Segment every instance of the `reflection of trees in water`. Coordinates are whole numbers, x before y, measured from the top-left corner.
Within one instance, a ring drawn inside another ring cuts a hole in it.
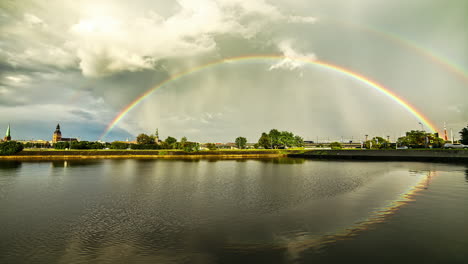
[[[258,159],[258,161],[265,163],[284,164],[303,164],[305,161],[305,159],[299,158],[270,158],[268,159]]]
[[[0,170],[8,170],[20,168],[22,164],[22,162],[18,161],[1,161],[0,164]]]
[[[465,179],[468,183],[468,167],[465,171]]]
[[[85,166],[94,165],[100,162],[102,162],[98,160],[53,160],[55,161],[50,161],[52,167],[57,168],[74,167]]]

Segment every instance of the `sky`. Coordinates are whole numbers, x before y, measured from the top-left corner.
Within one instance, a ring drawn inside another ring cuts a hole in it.
[[[442,132],[444,125],[456,135],[468,123],[468,2],[464,0],[441,1],[437,0],[208,0],[137,0],[131,1],[5,0],[0,2],[0,133],[4,134],[9,123],[13,139],[50,139],[57,123],[61,124],[63,137],[76,137],[82,140],[98,140],[119,112],[145,92],[172,76],[208,63],[235,57],[271,54],[287,56],[273,60],[250,59],[220,63],[169,82],[159,88],[125,115],[103,139],[107,141],[133,139],[140,133],[153,133],[158,128],[161,139],[170,136],[201,142],[233,142],[236,137],[243,136],[256,143],[261,133],[274,128],[291,131],[307,140],[363,139],[364,135],[396,138],[407,131],[421,129],[420,120],[390,98],[363,83],[342,74],[288,58],[293,57],[325,62],[359,74],[382,85],[415,108]]]

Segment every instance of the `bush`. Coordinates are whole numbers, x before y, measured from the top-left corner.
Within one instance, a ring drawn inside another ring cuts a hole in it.
[[[208,147],[208,150],[216,150],[217,148],[215,144],[213,143],[206,143],[205,145],[207,149]]]
[[[199,147],[200,147],[199,143],[193,142],[186,142],[183,147],[183,150],[187,152],[192,152],[199,151]]]
[[[149,150],[160,149],[159,145],[155,144],[131,144],[130,147],[132,149],[144,150],[148,150],[149,148]]]
[[[112,142],[109,147],[111,149],[126,149],[130,146],[129,145],[128,143],[120,142]]]
[[[338,149],[342,149],[342,147],[341,143],[337,142],[333,142],[331,143],[330,144],[330,148],[334,150]]]
[[[80,142],[73,141],[72,143],[71,141],[71,149],[104,149],[105,147],[105,145],[101,143],[97,142],[80,141]]]
[[[79,141],[81,142],[76,141],[72,141],[70,142],[58,142],[54,144],[54,148],[62,150],[63,149],[76,149],[80,150],[91,149],[104,149],[107,145],[97,142]]]
[[[0,155],[11,155],[19,152],[23,150],[23,144],[15,141],[7,141],[9,142],[0,143]]]

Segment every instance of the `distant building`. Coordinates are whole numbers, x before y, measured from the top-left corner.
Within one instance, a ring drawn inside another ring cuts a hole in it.
[[[9,124],[4,138],[4,141],[11,141],[10,126]]]
[[[58,123],[55,131],[54,131],[52,139],[52,143],[62,142],[66,142],[79,141],[75,138],[63,138],[62,135],[59,124]]]

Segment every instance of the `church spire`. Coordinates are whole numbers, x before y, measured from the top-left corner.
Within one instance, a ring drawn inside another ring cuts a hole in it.
[[[4,140],[6,141],[10,141],[11,139],[10,128],[10,124],[9,124],[6,132]]]

